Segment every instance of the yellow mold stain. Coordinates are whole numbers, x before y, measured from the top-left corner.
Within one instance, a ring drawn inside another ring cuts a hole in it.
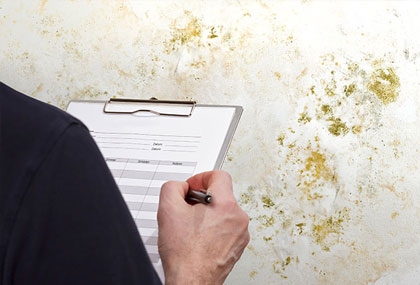
[[[268,227],[269,227],[273,226],[274,222],[274,217],[272,216],[268,217],[267,215],[262,215],[257,218],[263,226]]]
[[[278,72],[274,72],[274,76],[279,80],[281,79],[281,74]]]
[[[191,18],[184,28],[172,27],[172,36],[169,42],[169,46],[167,50],[167,54],[171,50],[173,51],[177,49],[178,45],[182,46],[188,43],[196,40],[201,38],[202,34],[202,26],[198,18],[191,16],[191,12],[185,10],[185,14]]]
[[[337,87],[336,82],[333,78],[331,82],[332,83],[327,84],[324,89],[325,92],[327,96],[331,97],[336,95],[336,89]]]
[[[274,206],[275,205],[274,203],[268,195],[263,195],[261,199],[261,200],[263,203],[263,207],[266,208],[270,208]]]
[[[278,139],[276,139],[281,146],[285,145],[284,144],[285,135],[284,134],[280,134],[277,138]]]
[[[303,227],[307,226],[306,225],[306,223],[302,223],[304,222],[296,224],[295,225],[298,229],[298,233],[301,234],[303,233]]]
[[[398,76],[395,72],[393,68],[388,68],[384,69],[382,68],[378,68],[371,74],[369,83],[367,87],[369,91],[373,92],[382,102],[385,105],[395,101],[399,94],[400,80]]]
[[[208,37],[209,39],[213,39],[218,37],[218,36],[215,32],[215,27],[211,27],[210,34]]]
[[[349,129],[344,122],[342,122],[340,118],[339,118],[332,117],[328,120],[332,122],[330,126],[328,127],[328,131],[335,136],[346,135],[349,131]]]
[[[281,277],[285,279],[289,278],[287,276],[283,274],[286,269],[286,267],[292,263],[292,262],[296,262],[297,264],[298,257],[291,257],[289,256],[285,258],[287,259],[281,260],[275,260],[272,265],[272,266],[274,273],[281,274]]]
[[[254,278],[258,273],[258,272],[254,270],[250,272],[249,276],[250,278]]]
[[[300,181],[297,186],[297,188],[303,191],[307,200],[315,200],[324,198],[321,194],[316,192],[318,186],[325,182],[320,181],[322,180],[327,181],[333,181],[333,176],[330,170],[326,164],[326,159],[325,155],[317,151],[312,150],[310,155],[304,162],[304,167],[300,171]]]
[[[359,134],[362,130],[362,126],[360,125],[354,125],[356,126],[352,126],[351,130],[353,134]]]
[[[344,87],[344,92],[346,97],[349,97],[356,89],[356,84],[353,83],[345,86]]]
[[[322,105],[321,109],[325,116],[326,115],[331,115],[332,113],[332,109],[330,105],[324,104],[326,105]]]
[[[301,123],[305,124],[311,121],[312,120],[311,116],[310,118],[306,112],[304,112],[300,114],[300,118],[298,120],[299,123]]]
[[[348,210],[345,207],[344,213],[340,210],[338,216],[331,216],[325,219],[321,219],[318,223],[314,223],[312,229],[312,235],[316,243],[319,244],[324,251],[330,251],[329,245],[335,244],[330,241],[327,241],[327,239],[330,235],[334,235],[338,238],[339,235],[342,234],[343,228],[343,222],[344,224],[346,214]]]
[[[251,200],[251,199],[250,195],[246,193],[242,193],[240,197],[240,203],[243,204],[248,204]]]
[[[263,239],[267,242],[272,240],[272,237],[265,237],[264,235]]]
[[[348,64],[348,70],[352,73],[356,72],[359,68],[359,64],[355,63],[352,63]]]
[[[324,155],[316,151],[312,151],[310,156],[307,158],[304,170],[311,172],[314,179],[319,180],[322,176],[326,181],[330,176],[330,172],[328,168],[325,163],[326,159]]]
[[[193,67],[199,69],[199,68],[204,67],[205,67],[206,63],[206,61],[196,61],[198,62],[194,62],[190,64],[192,68]]]

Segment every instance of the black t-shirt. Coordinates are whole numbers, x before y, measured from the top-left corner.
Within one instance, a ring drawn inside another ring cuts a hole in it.
[[[26,96],[0,83],[0,284],[157,284],[161,283],[149,259],[134,222],[107,166],[101,154],[85,126],[79,121],[61,110]]]

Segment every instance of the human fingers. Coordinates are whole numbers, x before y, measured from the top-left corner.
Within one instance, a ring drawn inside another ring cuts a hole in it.
[[[187,194],[189,187],[188,183],[186,182],[173,181],[169,181],[165,183],[164,183],[161,188],[160,195],[159,204],[171,203],[172,204],[187,204],[185,201],[185,197]]]
[[[215,171],[203,172],[192,177],[187,180],[188,185],[192,189],[199,190],[203,189],[211,192],[214,196],[228,198],[226,197],[233,198],[232,178],[228,172],[222,171],[217,170]]]

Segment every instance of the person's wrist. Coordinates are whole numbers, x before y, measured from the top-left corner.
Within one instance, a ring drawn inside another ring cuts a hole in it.
[[[214,279],[214,275],[213,272],[207,272],[207,269],[203,266],[202,262],[198,262],[190,264],[186,264],[184,260],[176,263],[175,262],[176,266],[166,266],[165,271],[165,285],[192,284],[201,284],[205,285],[208,284],[215,285],[224,283]]]
[[[189,284],[204,284],[201,277],[196,275],[193,271],[181,270],[182,269],[175,270],[167,270],[167,272],[165,272],[165,284],[168,285]]]
[[[176,273],[172,274],[165,274],[165,284],[168,285],[172,285],[191,284],[202,284],[201,280],[197,279],[190,273],[178,274],[180,273]]]

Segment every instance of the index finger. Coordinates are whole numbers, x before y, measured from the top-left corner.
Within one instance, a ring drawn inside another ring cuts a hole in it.
[[[231,177],[228,173],[224,171],[220,171],[216,170],[217,171],[210,171],[201,173],[194,176],[188,179],[187,182],[189,185],[190,189],[199,190],[203,189],[209,191],[217,196],[233,196],[233,192],[232,181]]]
[[[159,200],[159,205],[166,203],[174,204],[179,206],[184,204],[188,205],[185,201],[185,197],[187,194],[189,185],[185,182],[172,181],[168,181],[162,185]]]

